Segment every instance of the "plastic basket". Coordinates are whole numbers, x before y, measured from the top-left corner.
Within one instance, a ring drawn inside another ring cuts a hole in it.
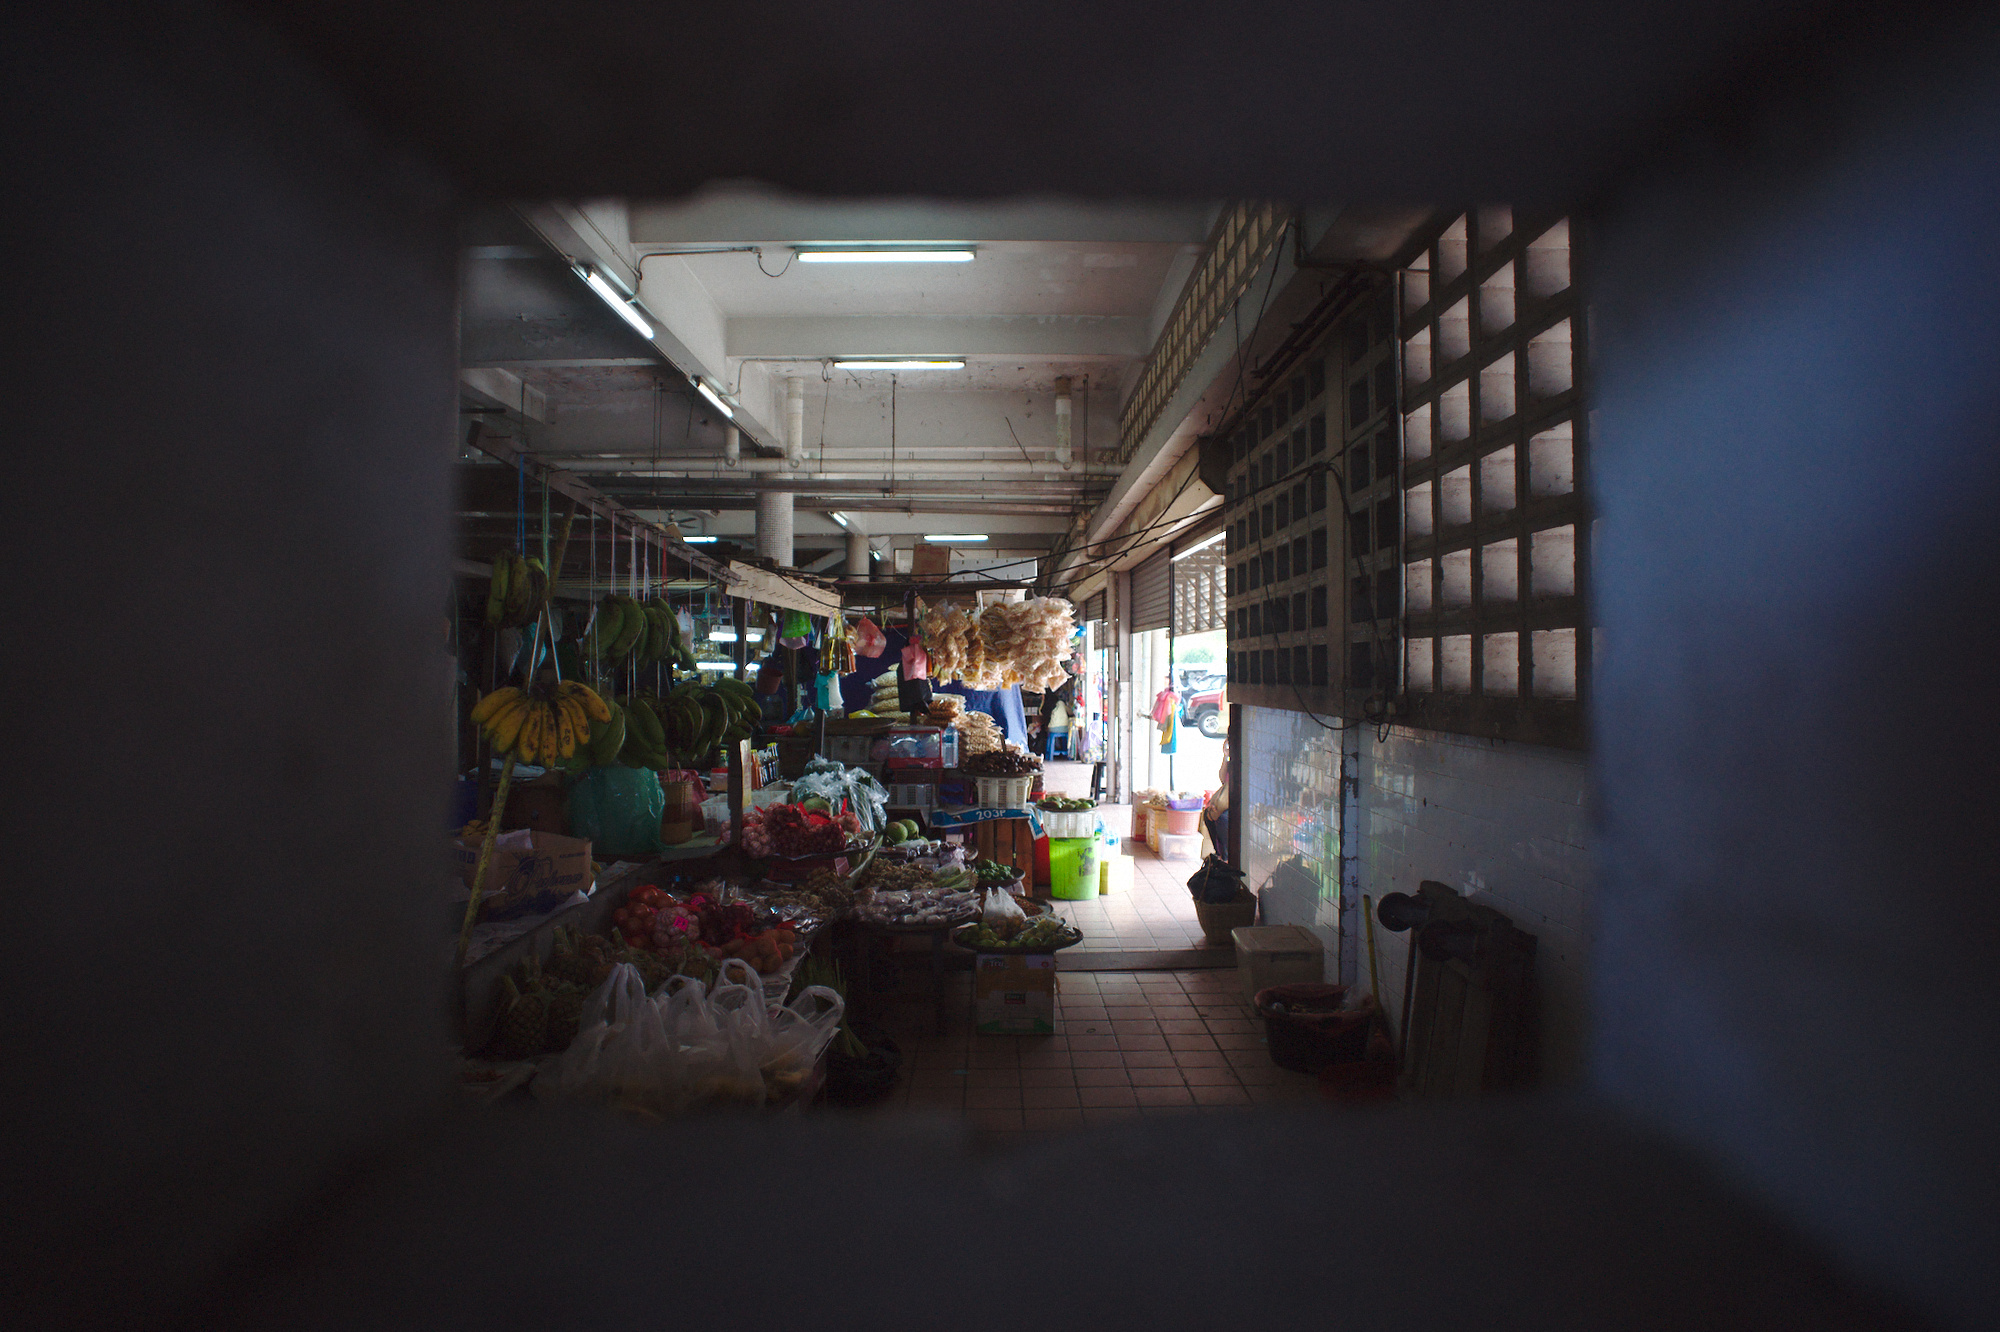
[[[892,807],[926,809],[934,807],[937,788],[934,783],[888,783],[888,805]]]
[[[1233,942],[1232,932],[1235,928],[1255,925],[1259,899],[1246,888],[1236,900],[1222,903],[1209,903],[1198,899],[1194,902],[1197,917],[1207,943],[1218,946],[1230,946]]]
[[[1096,809],[1079,811],[1052,811],[1043,809],[1037,811],[1046,835],[1052,838],[1091,838],[1095,836],[1099,817]]]
[[[1372,999],[1353,1009],[1342,1009],[1347,986],[1322,984],[1287,984],[1264,989],[1256,995],[1256,1009],[1264,1021],[1271,1058],[1278,1066],[1300,1072],[1316,1072],[1333,1064],[1360,1060],[1365,1056],[1368,1033],[1375,1011]]]
[[[976,778],[978,807],[1012,809],[1023,808],[1027,804],[1034,777],[1030,775],[1019,777],[995,777],[981,776]]]

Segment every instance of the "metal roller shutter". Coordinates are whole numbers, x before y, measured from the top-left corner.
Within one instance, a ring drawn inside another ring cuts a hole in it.
[[[1133,633],[1170,628],[1172,571],[1169,550],[1163,549],[1134,568],[1131,576],[1132,602],[1130,629]]]
[[[1101,591],[1087,598],[1084,604],[1082,620],[1087,621],[1096,620],[1100,621],[1106,618],[1107,606],[1107,594]]]

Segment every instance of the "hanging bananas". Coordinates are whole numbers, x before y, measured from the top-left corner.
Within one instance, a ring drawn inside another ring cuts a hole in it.
[[[549,766],[576,759],[581,752],[595,762],[604,734],[614,723],[614,712],[604,699],[586,685],[574,680],[528,689],[507,687],[491,691],[472,709],[471,720],[481,727],[496,753],[511,755],[519,762]]]
[[[492,561],[492,573],[484,619],[489,627],[518,627],[532,623],[548,603],[549,581],[545,567],[539,559],[525,559],[512,549],[494,554]]]

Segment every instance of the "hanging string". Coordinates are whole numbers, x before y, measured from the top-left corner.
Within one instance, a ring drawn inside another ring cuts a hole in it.
[[[525,453],[516,453],[517,473],[517,525],[515,550],[525,552],[526,547],[525,534]]]

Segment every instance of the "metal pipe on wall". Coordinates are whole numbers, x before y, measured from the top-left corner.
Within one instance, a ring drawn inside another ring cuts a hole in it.
[[[805,457],[804,428],[804,379],[792,376],[786,380],[786,461],[791,468],[802,467]]]

